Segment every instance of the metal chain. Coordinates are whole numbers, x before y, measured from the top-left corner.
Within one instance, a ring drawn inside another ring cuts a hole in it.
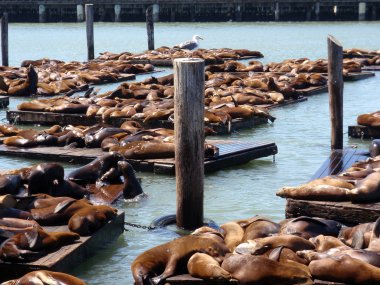
[[[149,226],[145,226],[131,223],[127,222],[124,222],[125,225],[133,227],[138,228],[149,230],[152,230],[156,228],[156,227]],[[128,231],[127,229],[124,230]]]

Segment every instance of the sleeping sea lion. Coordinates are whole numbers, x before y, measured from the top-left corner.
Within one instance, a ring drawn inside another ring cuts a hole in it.
[[[219,262],[209,255],[204,253],[196,253],[192,255],[187,264],[187,268],[190,275],[194,277],[205,279],[231,279],[232,277],[230,273],[225,270],[220,266]]]
[[[56,285],[86,285],[86,283],[79,279],[71,275],[65,273],[49,271],[45,270],[39,270],[37,271],[33,271],[26,274],[18,279],[8,281],[0,284],[3,285],[25,285],[38,284],[43,285],[47,284]]]
[[[225,244],[220,242],[216,242],[214,239],[200,235],[188,235],[150,249],[139,255],[133,262],[131,266],[131,270],[135,281],[135,285],[145,285],[148,278],[155,277],[151,279],[154,284],[160,284],[167,278],[175,274],[180,266],[180,264],[186,264],[191,255],[197,252],[201,252],[206,253],[213,257],[218,261],[229,251]]]

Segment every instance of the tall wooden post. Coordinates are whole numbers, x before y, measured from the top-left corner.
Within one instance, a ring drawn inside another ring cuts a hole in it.
[[[94,11],[93,4],[86,4],[85,6],[86,24],[87,44],[88,56],[88,60],[90,60],[94,59]]]
[[[1,20],[1,47],[2,61],[2,65],[4,66],[8,66],[9,64],[8,45],[8,16],[7,12],[4,12],[2,17]]]
[[[330,111],[331,129],[331,149],[343,149],[343,50],[342,46],[333,36],[329,35],[328,38],[328,78],[329,100]]]
[[[153,6],[149,6],[146,10],[146,22],[148,41],[148,50],[154,50],[154,27],[153,10]]]
[[[174,126],[175,138],[175,162],[177,203],[176,222],[177,226],[188,230],[192,230],[203,225],[203,198],[204,176],[204,60],[191,58],[174,59],[174,88],[175,92],[174,101],[174,116],[175,122]]]

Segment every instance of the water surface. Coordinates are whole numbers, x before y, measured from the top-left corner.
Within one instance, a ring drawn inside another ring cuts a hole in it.
[[[259,214],[277,221],[284,218],[285,200],[274,195],[280,187],[295,185],[308,181],[327,157],[330,149],[330,135],[329,102],[327,93],[310,97],[308,101],[270,111],[278,119],[272,124],[263,125],[253,129],[240,131],[220,138],[248,141],[274,141],[278,146],[279,153],[274,157],[261,158],[243,165],[219,171],[206,176],[204,199],[205,216],[219,223],[246,218]],[[174,45],[191,38],[194,33],[203,36],[202,47],[209,48],[228,47],[233,48],[246,48],[260,51],[265,55],[264,62],[279,61],[289,58],[307,57],[311,59],[327,58],[327,36],[331,34],[337,38],[345,48],[358,47],[374,50],[380,48],[380,42],[377,36],[380,29],[380,22],[241,23],[160,23],[155,26],[156,47]],[[11,24],[9,29],[10,55],[10,64],[19,65],[22,60],[46,57],[67,60],[86,61],[85,30],[84,24],[59,24]],[[131,228],[115,241],[73,270],[74,274],[82,278],[89,284],[133,284],[129,266],[136,256],[149,248],[172,239],[177,235],[167,230],[148,231],[140,229]],[[150,196],[147,200],[136,203],[118,202],[117,207],[126,212],[126,221],[148,226],[152,220],[163,215],[175,213],[175,178],[170,176],[139,172],[138,176],[142,178],[144,191]],[[376,77],[353,83],[344,83],[344,145],[368,149],[369,141],[347,138],[347,126],[355,123],[358,114],[378,110],[380,78]],[[95,54],[105,51],[120,52],[124,51],[141,52],[147,48],[145,23],[96,23],[95,28]],[[29,165],[35,161],[17,158],[0,157],[1,169],[11,169]],[[10,109],[15,109],[22,99],[12,99]],[[67,173],[78,166],[65,164]],[[102,90],[112,89],[116,85],[102,86]],[[5,119],[5,111],[0,111],[0,118]]]

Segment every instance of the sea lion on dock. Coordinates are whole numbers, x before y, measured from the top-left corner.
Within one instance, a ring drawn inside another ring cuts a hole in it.
[[[230,272],[233,278],[238,280],[239,284],[246,285],[256,284],[258,285],[297,284],[313,284],[310,273],[305,265],[293,263],[282,263],[275,261],[263,256],[242,255],[234,254],[228,254],[224,259],[221,267],[227,271]]]
[[[59,184],[63,181],[64,177],[64,169],[61,164],[55,163],[42,163],[34,167],[30,173],[27,179],[28,187],[28,195],[39,193],[51,194],[54,184]]]
[[[357,249],[366,248],[368,247],[370,242],[373,229],[375,225],[375,222],[371,223],[365,223],[352,227],[343,227],[340,231],[338,238],[344,242],[347,245],[353,248]]]
[[[236,222],[229,222],[221,225],[220,227],[224,236],[224,240],[227,246],[232,253],[238,245],[239,244],[240,244],[243,238],[244,234],[244,229]]]
[[[236,247],[235,252],[241,254],[245,254],[260,255],[274,248],[278,247],[283,246],[292,250],[295,252],[300,250],[315,249],[315,247],[313,243],[303,238],[297,236],[291,235],[280,235],[276,236],[271,236],[263,238],[258,238],[254,240],[249,240],[245,243],[241,243],[240,245]]]
[[[230,273],[225,270],[220,266],[219,262],[209,255],[204,253],[196,253],[192,255],[187,264],[187,268],[190,275],[194,277],[205,279],[231,279],[232,277]]]
[[[270,235],[278,233],[280,229],[280,225],[270,220],[263,217],[257,216],[247,220],[239,221],[238,222],[244,229],[244,235],[242,239],[242,243],[248,240],[252,240],[257,238],[261,238],[270,236]]]
[[[308,183],[301,185],[297,187],[282,187],[275,195],[285,198],[312,200],[331,201],[347,201],[350,190],[354,188],[352,184],[344,180],[330,177],[321,178],[313,180]]]
[[[356,183],[355,188],[349,191],[348,196],[350,200],[354,203],[376,202],[380,200],[380,172],[376,171],[375,171]]]
[[[0,258],[4,261],[27,261],[34,260],[44,254],[52,250],[67,244],[71,244],[72,243],[80,238],[79,234],[68,232],[46,232],[41,228],[31,228],[22,233],[17,234],[5,241],[0,248]]]
[[[25,285],[38,284],[42,285],[44,284],[75,285],[85,285],[87,284],[80,279],[71,275],[65,273],[49,271],[45,270],[36,270],[38,271],[33,271],[26,274],[18,279],[7,281],[0,285]]]
[[[320,218],[302,216],[291,220],[281,227],[280,234],[291,234],[296,235],[302,237],[306,239],[320,235],[332,236],[337,237],[342,227],[342,224],[333,220],[329,220]]]
[[[315,246],[315,250],[318,252],[323,252],[328,250],[332,248],[338,248],[338,247],[346,249],[350,249],[352,248],[348,246],[344,243],[343,243],[341,239],[331,236],[319,235],[317,236],[309,239]]]
[[[150,249],[139,255],[133,262],[131,266],[131,269],[135,283],[135,285],[145,285],[149,278],[155,277],[151,279],[154,284],[161,284],[162,281],[178,272],[179,267],[179,263],[187,262],[191,254],[198,252],[206,253],[220,261],[229,251],[225,244],[220,242],[216,242],[214,239],[200,235],[189,235],[174,240]]]
[[[19,191],[22,185],[22,180],[20,175],[0,175],[0,195],[13,194],[13,195],[18,194]]]
[[[310,271],[314,278],[326,281],[338,282],[350,284],[378,284],[380,281],[380,269],[374,266],[355,258],[353,258],[347,255],[342,255],[338,257],[334,257],[311,261],[309,265]]]

